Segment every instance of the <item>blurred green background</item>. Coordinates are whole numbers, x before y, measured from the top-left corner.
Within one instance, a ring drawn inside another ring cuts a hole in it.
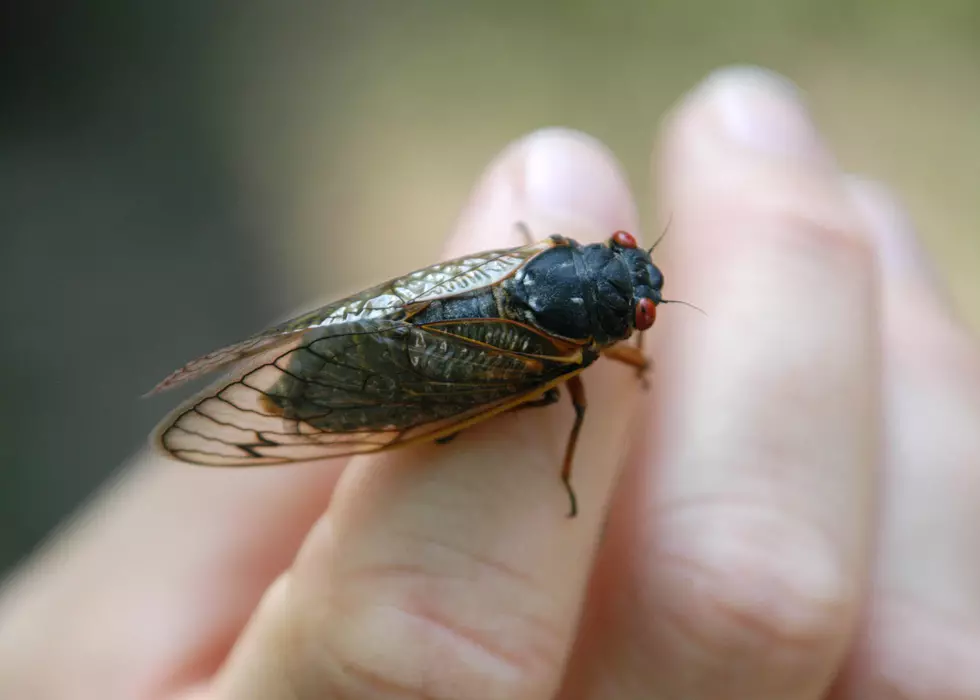
[[[921,2],[909,0],[745,0],[516,2],[371,1],[280,3],[271,0],[67,3],[41,0],[0,7],[0,491],[0,572],[13,565],[143,444],[151,427],[180,396],[141,401],[138,396],[183,361],[247,334],[312,299],[345,292],[431,261],[480,170],[506,142],[541,126],[562,125],[583,129],[606,141],[626,164],[639,194],[649,189],[648,160],[658,119],[675,100],[707,72],[726,63],[758,63],[781,71],[802,86],[846,168],[886,180],[903,196],[967,318],[980,325],[980,4],[972,0]]]

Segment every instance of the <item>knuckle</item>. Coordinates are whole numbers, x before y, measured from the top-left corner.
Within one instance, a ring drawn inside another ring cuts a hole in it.
[[[332,630],[325,645],[302,644],[306,651],[300,658],[329,657],[329,686],[342,697],[450,700],[544,697],[556,687],[569,633],[551,621],[555,616],[540,613],[540,604],[545,597],[526,580],[502,566],[480,560],[466,576],[442,573],[419,563],[380,566],[359,572],[336,586],[328,604],[329,614],[318,622],[306,615],[299,623],[307,630],[304,636],[322,638],[327,619]],[[320,629],[310,633],[310,622]]]
[[[825,668],[842,648],[854,620],[858,594],[833,546],[816,529],[783,515],[765,513],[755,508],[736,508],[720,523],[717,510],[709,515],[699,508],[676,514],[691,536],[684,539],[683,551],[663,552],[664,572],[675,604],[671,606],[669,623],[702,655],[716,663],[763,666],[768,670],[788,674]]]
[[[717,192],[718,204],[710,215],[715,225],[729,229],[735,220],[748,231],[757,231],[767,244],[781,247],[792,253],[840,265],[850,265],[873,269],[875,256],[874,247],[869,236],[864,235],[861,220],[838,180],[821,173],[795,169],[777,172],[743,172],[734,176]]]
[[[762,243],[792,258],[809,261],[821,270],[831,270],[840,275],[870,277],[875,265],[875,254],[871,242],[860,234],[860,229],[845,216],[838,214],[810,212],[783,202],[777,202],[758,213],[760,225],[755,228]]]
[[[874,266],[875,253],[871,242],[860,234],[860,229],[839,216],[831,218],[818,218],[793,211],[778,212],[772,220],[777,224],[776,228],[783,233],[790,245],[804,254],[821,256],[840,268],[871,271]]]
[[[741,168],[730,173],[725,183],[719,183],[718,196],[730,206],[738,210],[774,218],[797,218],[817,223],[816,229],[845,233],[845,239],[867,239],[862,233],[864,226],[860,215],[839,176],[835,171],[796,163],[797,167],[781,167]],[[872,248],[869,240],[866,247]]]

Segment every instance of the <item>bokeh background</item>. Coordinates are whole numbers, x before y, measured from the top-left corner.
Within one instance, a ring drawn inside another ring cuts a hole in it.
[[[286,3],[269,0],[170,0],[166,2],[34,0],[0,5],[0,573],[12,566],[144,444],[149,429],[181,396],[139,400],[142,393],[183,361],[252,332],[312,299],[346,292],[433,260],[475,177],[500,148],[526,131],[555,124],[583,129],[606,141],[623,160],[639,193],[649,189],[648,159],[659,118],[684,91],[717,65],[752,62],[780,70],[801,85],[846,168],[886,180],[904,197],[966,317],[980,327],[980,8],[976,0],[684,0],[567,0],[563,2],[362,0]],[[642,212],[649,227],[658,220],[649,207]]]

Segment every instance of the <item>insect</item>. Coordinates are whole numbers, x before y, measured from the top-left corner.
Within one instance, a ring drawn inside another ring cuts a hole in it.
[[[446,442],[467,427],[507,411],[552,404],[559,399],[559,385],[566,384],[576,416],[567,443],[560,473],[570,501],[570,518],[577,514],[577,500],[570,481],[574,452],[587,407],[580,373],[603,355],[631,365],[642,374],[648,365],[639,345],[623,342],[653,326],[665,277],[629,232],[617,231],[603,243],[584,245],[558,234],[523,246],[468,255],[412,272],[292,319],[192,361],[163,380],[150,395],[218,370],[230,370],[230,374],[177,409],[154,431],[155,446],[180,461],[213,466],[251,466],[280,464],[375,452],[427,441]],[[530,232],[518,224],[530,242]]]

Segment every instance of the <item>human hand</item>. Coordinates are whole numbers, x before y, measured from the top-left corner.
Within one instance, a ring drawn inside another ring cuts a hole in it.
[[[466,431],[448,446],[431,445],[338,463],[253,470],[202,469],[146,456],[6,586],[0,605],[0,696],[7,698],[502,698],[561,698],[941,699],[980,698],[980,360],[975,341],[954,317],[898,208],[878,187],[841,176],[787,87],[756,73],[735,72],[713,77],[674,112],[665,129],[660,209],[673,220],[656,260],[666,275],[665,295],[704,306],[708,317],[667,305],[650,333],[657,361],[650,391],[643,393],[632,370],[602,360],[584,374],[589,404],[572,479],[579,497],[580,515],[571,521],[557,471],[572,415],[568,403],[506,415]],[[573,132],[545,131],[514,144],[490,167],[463,216],[446,254],[521,243],[512,222],[525,219],[540,236],[554,231],[598,241],[617,229],[638,229],[632,196],[612,157],[594,141]]]

